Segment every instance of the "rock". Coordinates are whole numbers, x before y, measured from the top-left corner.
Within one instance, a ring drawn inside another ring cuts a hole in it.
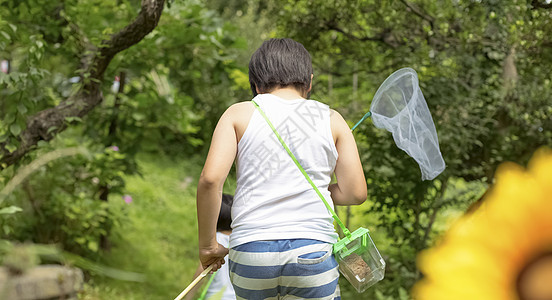
[[[21,300],[54,299],[58,298],[67,300],[76,298],[77,293],[83,288],[83,274],[81,269],[58,265],[42,265],[33,268],[21,275],[11,275],[5,267],[0,267],[0,299]]]

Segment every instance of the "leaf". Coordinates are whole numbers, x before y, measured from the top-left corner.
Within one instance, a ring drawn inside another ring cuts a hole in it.
[[[5,233],[6,235],[10,233],[11,231],[11,227],[5,224],[3,226],[4,235]]]
[[[56,126],[51,126],[53,127],[49,127],[47,131],[47,134],[49,134],[54,131],[57,130],[58,127]]]
[[[409,300],[408,293],[403,287],[399,287],[399,299],[402,300]]]
[[[3,73],[0,73],[0,84],[5,84],[3,83],[9,84],[11,80],[10,81],[10,76],[7,75]],[[0,43],[0,48],[3,47],[2,43],[1,45]]]
[[[11,206],[7,207],[0,209],[0,214],[14,214],[14,213],[22,211],[23,210],[19,207],[15,206]]]
[[[21,132],[21,127],[17,124],[12,124],[10,127],[10,131],[14,136],[18,136]]]
[[[7,114],[5,117],[4,122],[5,124],[9,124],[14,122],[15,120],[15,114]]]
[[[20,103],[21,104],[18,104],[17,108],[20,114],[24,115],[28,110],[24,104]]]
[[[8,41],[12,39],[11,38],[10,35],[3,31],[0,31],[0,33],[3,37],[4,35],[4,38],[8,40]]]
[[[375,293],[376,299],[379,300],[385,300],[387,299],[380,290],[376,290]]]
[[[74,117],[65,117],[65,120],[70,123],[73,122],[82,122],[82,119],[80,117],[76,117],[76,116]]]
[[[132,118],[137,121],[139,121],[144,120],[146,116],[145,115],[141,113],[136,112],[132,114]]]
[[[94,252],[97,252],[98,250],[98,243],[94,241],[89,241],[88,244],[88,248]]]

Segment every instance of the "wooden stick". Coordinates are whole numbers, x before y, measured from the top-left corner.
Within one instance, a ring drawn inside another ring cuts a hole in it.
[[[174,300],[180,300],[202,279],[212,270],[213,266],[214,265],[211,265],[205,269],[190,285],[177,296]]]

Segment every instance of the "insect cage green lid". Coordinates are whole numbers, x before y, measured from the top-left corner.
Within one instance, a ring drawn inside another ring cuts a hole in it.
[[[385,268],[385,262],[376,247],[369,234],[369,230],[361,227],[340,240],[333,245],[333,251],[339,266],[339,270],[343,275],[355,288],[359,293],[364,291],[368,288],[384,278]]]

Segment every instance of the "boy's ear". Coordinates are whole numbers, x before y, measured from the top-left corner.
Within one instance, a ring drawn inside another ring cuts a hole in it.
[[[307,89],[307,93],[311,91],[312,88],[313,74],[311,74],[311,79],[308,90]]]
[[[256,86],[255,85],[255,89],[258,95],[259,94],[260,94],[259,88]]]

